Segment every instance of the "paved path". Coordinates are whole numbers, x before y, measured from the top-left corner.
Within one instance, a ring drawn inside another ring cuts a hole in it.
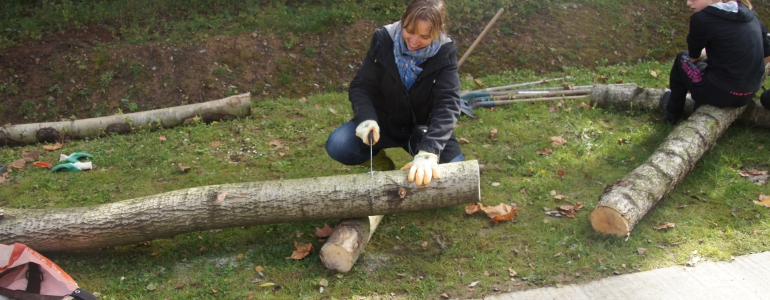
[[[678,266],[606,278],[592,282],[578,285],[570,285],[559,288],[548,287],[498,295],[484,298],[486,300],[540,299],[593,299],[622,299],[627,300],[640,299],[720,299],[739,300],[770,299],[770,251],[738,257],[733,262],[702,262],[693,267]]]

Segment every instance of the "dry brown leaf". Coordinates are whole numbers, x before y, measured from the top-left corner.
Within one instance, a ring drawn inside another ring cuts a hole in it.
[[[165,142],[167,140],[165,135],[160,135],[159,137],[159,141],[161,142]]]
[[[211,146],[215,147],[219,147],[225,144],[224,142],[216,141],[214,142],[213,143],[212,141]]]
[[[270,146],[274,146],[278,149],[283,147],[283,143],[281,141],[273,139],[274,140],[270,140],[268,144]]]
[[[770,207],[770,196],[767,196],[762,193],[759,196],[759,201],[754,201],[755,204],[767,207]]]
[[[509,275],[511,277],[515,277],[517,274],[517,272],[511,268],[508,269]]]
[[[554,199],[560,200],[564,200],[563,199],[567,198],[567,196],[559,194],[560,195],[556,195],[555,194]]]
[[[654,76],[652,77],[656,77],[658,76],[658,72],[654,70],[650,70],[650,75]]]
[[[468,205],[465,207],[466,214],[473,214],[481,210],[482,204],[478,203],[472,203]]]
[[[557,211],[563,215],[568,217],[569,218],[574,218],[575,215],[578,209],[582,208],[582,203],[581,203],[579,208],[575,206],[569,205],[565,205],[557,206]]]
[[[608,79],[608,77],[606,76],[600,76],[596,78],[596,81],[603,82],[601,83],[606,83]]]
[[[226,192],[219,192],[217,195],[216,199],[214,203],[216,205],[218,205],[224,202],[226,198],[228,193]]]
[[[332,108],[329,108],[329,111],[334,114],[337,114],[337,111]]]
[[[480,87],[484,86],[483,82],[478,79],[474,79],[474,83],[478,86]]]
[[[24,151],[23,149],[22,154],[24,155],[24,159],[25,159],[29,162],[38,160],[40,154],[40,150],[36,150],[38,149],[31,151]]]
[[[296,250],[293,252],[291,256],[286,258],[287,259],[301,260],[302,259],[308,255],[312,250],[312,244],[300,244],[295,241],[294,242]]]
[[[554,106],[553,107],[549,107],[549,112],[555,112],[557,111],[563,106],[564,102],[562,99],[561,101]]]
[[[557,147],[561,146],[567,143],[567,140],[559,136],[552,136],[551,138],[550,136],[552,146]]]
[[[180,172],[184,173],[190,170],[190,167],[188,166],[183,166],[182,163],[178,163],[177,165],[180,171]]]
[[[565,175],[565,171],[563,169],[559,169],[557,172],[557,174],[559,177],[563,177]]]
[[[481,209],[486,213],[488,217],[490,217],[492,222],[496,224],[501,221],[508,221],[512,219],[515,215],[519,208],[502,203],[498,205],[493,207],[489,207],[481,206]]]
[[[492,128],[494,129],[490,130],[490,137],[494,138],[496,136],[497,132],[498,132],[496,128]]]
[[[18,160],[14,161],[8,165],[9,169],[11,168],[15,168],[20,170],[23,169],[27,162],[27,160],[26,158],[22,158],[20,159],[16,159]]]
[[[470,141],[462,137],[461,138],[460,136],[459,141],[462,142],[466,144],[469,144],[470,142]]]
[[[324,238],[328,237],[334,232],[334,228],[332,228],[327,224],[325,224],[323,228],[316,228],[316,236],[320,238]]]
[[[590,105],[583,102],[582,101],[580,105],[579,106],[579,107],[584,108],[590,109],[591,107]]]
[[[675,227],[675,223],[665,222],[660,225],[652,227],[655,228],[653,229],[660,230]]]
[[[565,90],[574,90],[574,85],[571,84],[566,82],[562,82],[562,88]]]
[[[617,84],[622,84],[623,82],[623,80],[618,80],[614,83]]]
[[[298,102],[303,103],[304,103],[308,100],[304,97],[303,97],[299,99]]]
[[[240,253],[236,255],[236,260],[242,260],[244,258],[244,254]]]
[[[554,151],[550,148],[546,148],[542,150],[536,152],[536,154],[541,155],[547,155],[552,153]]]
[[[52,151],[54,151],[62,148],[63,146],[62,144],[57,142],[53,145],[45,145],[41,147],[45,150]]]
[[[175,289],[180,289],[184,287],[185,285],[185,283],[179,283],[175,285],[174,288]]]
[[[758,175],[767,175],[768,172],[766,171],[758,170],[751,168],[753,169],[741,169],[739,172],[739,174],[743,177],[748,177]]]
[[[256,266],[255,269],[255,271],[260,272],[264,271],[264,268],[261,266]]]

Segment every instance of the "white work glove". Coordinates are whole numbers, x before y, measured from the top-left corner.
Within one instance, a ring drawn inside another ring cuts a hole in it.
[[[408,180],[410,182],[416,181],[416,186],[426,185],[430,183],[432,179],[440,179],[440,170],[438,164],[438,156],[432,153],[426,151],[420,150],[413,160],[413,161],[404,166],[401,170],[409,169]]]
[[[369,132],[373,132],[373,144],[375,144],[379,141],[380,135],[380,129],[376,121],[372,120],[366,120],[358,125],[356,129],[356,135],[363,140],[364,144],[370,145],[369,140],[369,136],[368,138]]]

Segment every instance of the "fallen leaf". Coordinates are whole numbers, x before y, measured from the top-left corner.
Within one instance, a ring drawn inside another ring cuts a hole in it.
[[[561,256],[564,254],[561,252],[556,253],[553,257],[556,258]]]
[[[266,283],[265,283],[258,285],[261,287],[267,287],[274,286],[277,284],[270,282]]]
[[[329,111],[334,114],[337,114],[337,111],[332,108],[329,108]]]
[[[474,83],[478,86],[480,87],[484,86],[483,82],[478,79],[474,79]]]
[[[562,82],[562,88],[565,90],[574,90],[574,85],[570,84],[566,82]]]
[[[303,97],[299,99],[298,102],[303,103],[304,103],[308,100],[304,97]]]
[[[557,172],[557,174],[559,177],[563,177],[565,175],[565,171],[563,169],[559,169]]]
[[[256,266],[255,269],[255,271],[260,272],[264,271],[264,268],[261,266]]]
[[[501,221],[509,221],[514,217],[518,210],[518,208],[502,203],[499,204],[499,205],[491,207],[486,207],[481,204],[481,208],[491,219],[490,221],[496,224]]]
[[[469,144],[471,142],[465,138],[461,137],[460,136],[459,141],[465,143],[465,144]]]
[[[179,283],[175,285],[174,288],[175,289],[180,289],[184,287],[185,285],[185,283]]]
[[[479,203],[472,203],[468,205],[465,207],[466,214],[473,214],[481,210],[482,205]]]
[[[596,78],[596,81],[603,82],[601,83],[606,83],[608,79],[608,77],[604,76],[600,76]]]
[[[440,296],[444,299],[448,299],[450,298],[449,294],[446,293],[442,293]]]
[[[152,283],[151,283],[147,285],[146,288],[147,290],[152,291],[157,289],[155,285]]]
[[[22,158],[20,159],[16,159],[18,160],[14,161],[7,166],[10,168],[15,168],[20,170],[24,168],[27,162],[27,160],[26,158]]]
[[[515,277],[517,274],[517,272],[511,268],[508,269],[509,275],[511,277]]]
[[[497,132],[498,132],[496,128],[492,128],[494,129],[490,130],[490,137],[494,138],[496,136]]]
[[[654,70],[650,70],[650,75],[654,76],[652,77],[656,77],[658,76],[658,72]]]
[[[560,195],[556,195],[552,198],[559,200],[562,200],[566,198],[567,198],[567,196],[559,194]]]
[[[491,185],[496,187],[501,185],[500,184],[499,182],[498,182],[493,182]]]
[[[419,245],[424,248],[428,246],[428,245],[427,241],[424,241]]]
[[[184,173],[190,170],[190,167],[188,166],[184,166],[180,163],[177,164],[177,165],[180,171],[180,172]]]
[[[45,150],[52,151],[57,150],[62,148],[63,146],[62,144],[57,142],[53,145],[45,145],[41,147]]]
[[[623,80],[618,80],[614,83],[617,84],[622,84],[623,82]]]
[[[549,112],[553,112],[552,113],[557,111],[563,106],[564,102],[563,100],[562,100],[554,106],[550,107],[549,108]]]
[[[325,238],[331,236],[334,231],[334,228],[331,228],[328,224],[324,224],[324,227],[319,229],[320,228],[316,228],[316,236],[321,238]]]
[[[31,151],[27,151],[23,150],[22,153],[24,156],[24,160],[25,158],[28,162],[37,160],[38,159],[40,154],[40,150],[36,150],[38,149]]]
[[[675,227],[675,223],[665,222],[660,225],[652,227],[655,228],[653,229],[660,230]]]
[[[281,142],[277,140],[273,139],[274,140],[269,141],[268,145],[271,146],[275,146],[277,148],[282,148],[283,146],[282,142]]]
[[[328,286],[328,280],[324,278],[319,281],[319,286],[326,287]]]
[[[542,150],[536,152],[536,154],[541,155],[547,155],[552,153],[554,151],[550,148],[546,148]]]
[[[472,288],[476,286],[480,281],[475,281],[468,285],[469,288]]]
[[[240,253],[236,255],[236,260],[242,260],[244,258],[244,254]]]
[[[211,289],[212,293],[216,294],[218,291],[217,289]]]
[[[559,136],[553,136],[549,138],[552,140],[551,145],[555,147],[559,147],[567,143],[567,140]]]
[[[159,137],[159,141],[161,142],[165,142],[167,140],[165,135],[160,135]]]
[[[218,192],[216,199],[214,203],[215,205],[219,205],[224,202],[227,196],[228,192]]]
[[[637,249],[637,253],[640,255],[644,256],[646,253],[647,249],[645,248],[638,247]]]
[[[590,109],[591,107],[590,105],[583,102],[582,101],[580,105],[579,106],[579,107],[584,108]]]
[[[211,146],[215,147],[219,147],[225,144],[225,143],[218,141],[214,141],[216,142],[212,142],[211,145]]]
[[[767,207],[770,207],[770,196],[767,196],[762,193],[759,196],[759,201],[754,201],[755,204]]]
[[[312,244],[300,244],[295,241],[294,240],[295,247],[296,249],[288,259],[300,260],[307,256],[312,250]]]
[[[53,166],[53,165],[47,162],[39,161],[41,162],[36,162],[32,165],[35,167],[42,168],[52,168]]]

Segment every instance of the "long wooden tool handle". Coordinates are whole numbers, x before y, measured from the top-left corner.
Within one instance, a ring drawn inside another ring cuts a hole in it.
[[[496,14],[490,21],[481,33],[467,50],[458,62],[458,69],[459,69],[470,54],[478,44],[480,41],[485,35],[491,27],[496,21],[505,9],[501,8],[500,8]]]

